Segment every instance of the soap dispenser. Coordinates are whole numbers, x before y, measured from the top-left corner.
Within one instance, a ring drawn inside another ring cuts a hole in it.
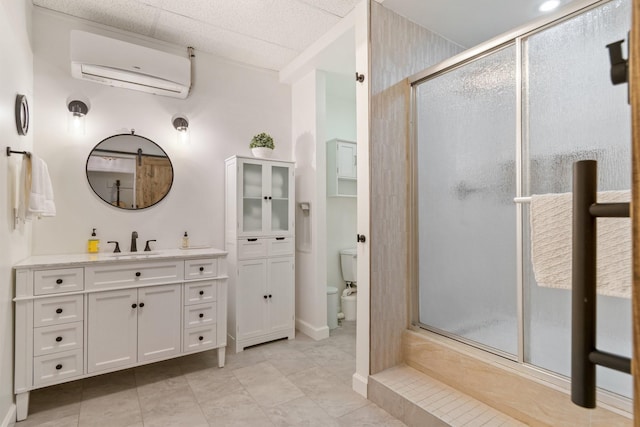
[[[99,249],[99,240],[96,235],[96,228],[93,228],[93,230],[90,239],[88,239],[88,242],[87,247],[88,253],[98,253]]]
[[[187,232],[185,231],[183,236],[182,239],[182,247],[183,249],[187,249],[189,246],[189,238]]]

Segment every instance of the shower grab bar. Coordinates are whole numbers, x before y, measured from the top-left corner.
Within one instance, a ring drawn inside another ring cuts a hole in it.
[[[597,163],[594,159],[574,162],[573,175],[572,275],[572,335],[571,358],[571,400],[579,406],[587,408],[596,408],[596,365],[604,366],[625,373],[631,374],[631,359],[629,358],[597,350],[596,343],[596,217],[629,217],[629,203],[597,203]]]

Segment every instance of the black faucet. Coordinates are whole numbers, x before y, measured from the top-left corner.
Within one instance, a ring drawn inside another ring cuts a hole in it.
[[[147,240],[146,243],[144,250],[145,251],[151,251],[151,249],[149,243],[152,242],[156,242],[156,240],[154,239],[150,240]]]
[[[131,238],[131,243],[130,252],[137,252],[137,248],[136,239],[138,238],[138,234],[135,230],[134,232],[133,230]]]

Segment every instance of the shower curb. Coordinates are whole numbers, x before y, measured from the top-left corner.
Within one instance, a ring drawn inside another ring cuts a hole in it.
[[[515,419],[419,371],[406,365],[398,365],[369,377],[368,399],[372,401],[395,417],[411,427],[416,426],[442,427],[477,426],[495,427],[499,426],[518,427],[527,425]]]

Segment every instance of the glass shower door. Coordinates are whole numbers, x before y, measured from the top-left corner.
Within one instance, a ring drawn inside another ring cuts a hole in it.
[[[630,188],[631,169],[630,112],[627,102],[627,85],[613,86],[609,78],[609,58],[605,45],[627,37],[631,13],[629,0],[619,0],[610,2],[523,39],[524,60],[523,67],[523,107],[525,144],[524,179],[526,194],[568,193],[572,191],[572,166],[575,161],[591,158],[598,161],[598,191],[626,190]],[[550,288],[536,282],[531,262],[531,238],[529,205],[523,205],[524,293],[524,358],[525,362],[565,376],[570,376],[571,328],[571,290]],[[629,298],[597,295],[597,344],[599,349],[631,357],[631,304]],[[598,366],[597,383],[600,387],[628,397],[632,395],[631,376]]]
[[[508,357],[516,358],[518,345],[516,266],[516,211],[513,201],[516,185],[516,109],[515,48],[513,44],[419,84],[416,89],[416,116],[419,235],[419,320],[422,326],[449,336],[473,342]]]

